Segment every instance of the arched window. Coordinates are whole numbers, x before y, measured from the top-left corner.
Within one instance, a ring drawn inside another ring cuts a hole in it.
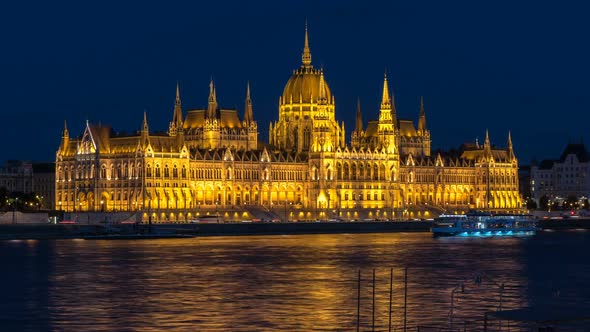
[[[161,176],[160,166],[158,165],[156,165],[155,170],[155,177],[160,178],[158,177],[162,177]]]
[[[151,165],[149,165],[147,166],[146,175],[148,177],[152,177],[152,172]]]
[[[167,164],[164,167],[164,178],[168,178],[170,177],[169,168]]]
[[[176,165],[174,165],[173,168],[173,176],[174,178],[178,178],[178,170]]]
[[[304,149],[308,149],[310,145],[310,141],[311,137],[310,130],[307,126],[304,130],[304,134],[303,141]]]
[[[181,173],[182,178],[185,179],[187,176],[186,168],[183,164],[182,168]]]
[[[105,179],[107,177],[106,173],[107,175],[106,170],[106,166],[103,164],[101,168],[101,172],[100,175],[101,179]]]
[[[294,146],[295,149],[297,149],[299,145],[299,132],[298,127],[294,127],[296,128],[293,128]]]

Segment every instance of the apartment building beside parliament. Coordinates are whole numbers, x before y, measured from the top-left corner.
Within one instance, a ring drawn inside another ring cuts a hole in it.
[[[418,123],[398,118],[396,107],[385,76],[378,119],[363,123],[360,105],[357,110],[355,128],[348,143],[344,124],[336,121],[336,104],[323,71],[313,67],[306,28],[301,67],[293,71],[279,99],[278,121],[270,123],[268,145],[258,141],[258,127],[248,85],[242,119],[237,110],[220,108],[214,83],[210,83],[207,109],[183,110],[178,85],[169,130],[166,134],[150,133],[148,115],[144,114],[141,130],[136,135],[117,135],[107,126],[88,123],[81,137],[71,138],[66,125],[56,157],[56,208],[67,211],[141,211],[143,220],[166,221],[191,219],[199,215],[217,213],[228,219],[243,219],[263,210],[291,220],[339,218],[343,219],[429,217],[446,211],[461,213],[473,208],[512,213],[522,208],[518,189],[518,164],[509,134],[505,150],[492,147],[487,133],[483,144],[465,144],[459,151],[431,153],[431,134],[428,130],[423,100],[419,106]]]

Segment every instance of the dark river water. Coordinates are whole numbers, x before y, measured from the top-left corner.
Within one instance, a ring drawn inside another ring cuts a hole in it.
[[[376,331],[388,331],[390,270],[395,271],[392,298],[392,325],[397,332],[404,325],[404,270],[407,266],[407,306],[405,321],[408,327],[416,325],[446,327],[450,325],[451,291],[463,281],[463,291],[458,287],[453,302],[453,324],[467,330],[481,329],[484,311],[531,306],[554,302],[587,305],[590,299],[590,231],[564,231],[560,232],[540,232],[534,236],[505,238],[454,238],[436,239],[427,233],[407,233],[219,237],[124,241],[110,240],[0,241],[0,331],[356,331],[358,317],[363,331],[371,331],[374,322]],[[359,269],[361,273],[360,315],[357,316],[357,281]],[[372,270],[376,269],[375,306],[373,311]],[[481,275],[481,283],[475,283],[475,275]]]

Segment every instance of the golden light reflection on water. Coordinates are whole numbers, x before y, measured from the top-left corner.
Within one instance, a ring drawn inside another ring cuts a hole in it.
[[[357,273],[361,268],[361,322],[364,328],[372,326],[372,269],[376,268],[375,323],[380,330],[387,330],[389,302],[389,270],[395,267],[392,322],[395,327],[403,325],[403,267],[409,266],[408,291],[408,325],[448,325],[450,290],[468,274],[480,269],[493,273],[507,283],[513,283],[521,287],[508,290],[511,294],[504,299],[504,307],[520,305],[525,291],[519,248],[520,239],[506,239],[453,242],[434,239],[428,234],[342,234],[337,235],[321,235],[246,237],[217,237],[190,239],[132,241],[59,241],[55,247],[55,269],[50,277],[49,298],[53,324],[64,329],[108,331],[128,327],[133,330],[154,331],[165,329],[173,331],[305,331],[322,330],[331,331],[350,330],[356,327],[357,289]],[[466,321],[495,305],[494,291],[483,291],[485,286],[480,285],[472,299],[459,297],[455,313],[458,321]],[[505,258],[498,261],[497,254]]]
[[[371,324],[371,269],[377,268],[376,325],[383,328],[387,321],[389,266],[396,267],[393,311],[394,325],[401,326],[403,307],[403,266],[409,265],[408,324],[444,324],[448,322],[450,290],[475,271],[482,270],[495,276],[507,285],[504,307],[525,302],[528,284],[522,265],[523,258],[522,245],[527,239],[451,240],[437,240],[418,234],[385,234],[381,235],[326,235],[195,239],[189,240],[126,241],[55,241],[49,249],[22,242],[7,242],[9,247],[21,246],[25,249],[27,269],[38,272],[40,262],[47,264],[50,284],[47,290],[52,324],[70,329],[89,330],[119,330],[123,325],[142,330],[158,330],[164,327],[174,330],[223,330],[343,330],[356,325],[356,274],[359,267],[363,271],[361,321],[366,328]],[[485,278],[481,285],[467,284],[465,293],[458,294],[455,304],[455,319],[460,323],[498,305],[496,288]],[[30,311],[39,310],[39,300],[27,294],[20,294],[28,300]],[[551,252],[563,247],[563,242],[549,241]],[[51,252],[50,258],[37,261],[28,256],[40,255]],[[544,265],[543,273],[551,272],[551,268]],[[33,282],[33,288],[44,288]]]

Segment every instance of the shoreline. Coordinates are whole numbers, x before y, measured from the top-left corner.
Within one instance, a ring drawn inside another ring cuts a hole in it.
[[[182,223],[176,224],[172,223],[166,224],[112,224],[106,225],[98,224],[75,224],[71,225],[59,224],[0,224],[0,240],[42,240],[65,239],[81,239],[87,237],[110,235],[128,236],[134,234],[152,234],[169,235],[173,237],[180,235],[205,236],[234,236],[267,235],[318,234],[409,232],[429,232],[433,222],[427,221],[395,221],[389,222],[377,221],[369,222],[333,222],[279,223],[250,223],[190,224]]]
[[[122,237],[153,238],[155,234],[164,237],[177,238],[186,235],[187,237],[277,235],[329,234],[356,233],[430,232],[433,221],[364,221],[362,222],[332,222],[248,223],[218,223],[188,224],[184,223],[154,224],[74,224],[0,224],[0,240],[41,240],[80,239],[105,236]],[[559,230],[590,229],[590,218],[578,219],[546,220],[540,220],[538,224],[539,230]]]

